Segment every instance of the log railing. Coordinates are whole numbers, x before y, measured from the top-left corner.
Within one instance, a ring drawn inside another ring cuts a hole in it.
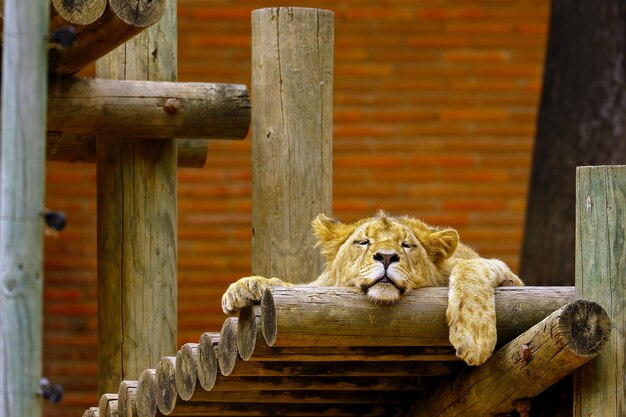
[[[138,382],[124,381],[117,395],[120,410],[129,410],[139,417],[201,415],[238,415],[246,410],[293,415],[312,410],[322,415],[337,413],[341,415],[388,415],[409,409],[416,395],[433,388],[445,378],[459,374],[454,387],[459,387],[470,396],[493,389],[507,394],[481,399],[475,415],[485,415],[486,410],[511,410],[513,400],[531,397],[594,356],[607,340],[611,322],[598,304],[574,299],[574,287],[505,287],[496,289],[495,300],[498,317],[499,349],[482,367],[470,368],[456,358],[447,338],[447,327],[445,322],[446,288],[426,288],[405,294],[405,301],[393,308],[372,305],[360,291],[342,288],[273,287],[266,295],[263,306],[245,311],[237,318],[227,318],[220,333],[204,333],[198,343],[186,343],[175,357],[164,357],[155,369],[143,371]],[[416,415],[440,415],[439,403],[459,401],[444,383],[431,402],[429,393],[410,411]],[[267,344],[261,330],[269,299],[274,301],[270,316],[275,318],[275,334],[273,346]],[[256,329],[254,349],[241,355],[238,334]],[[460,403],[441,416],[456,415],[454,410],[467,410],[466,406]],[[111,406],[106,402],[99,412],[106,414]]]

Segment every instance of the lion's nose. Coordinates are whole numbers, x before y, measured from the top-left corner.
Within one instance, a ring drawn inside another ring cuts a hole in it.
[[[391,253],[387,253],[377,252],[373,257],[374,260],[383,263],[383,264],[386,270],[389,266],[389,265],[395,262],[399,262],[401,260],[400,259],[397,253],[393,252]]]

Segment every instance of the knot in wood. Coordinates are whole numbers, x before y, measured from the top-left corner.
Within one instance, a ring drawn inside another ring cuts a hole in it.
[[[180,104],[177,98],[168,98],[165,102],[163,106],[164,111],[168,114],[173,115],[177,114],[179,112],[180,108]]]
[[[532,350],[529,344],[522,344],[520,347],[520,356],[525,363],[529,363],[532,359]]]

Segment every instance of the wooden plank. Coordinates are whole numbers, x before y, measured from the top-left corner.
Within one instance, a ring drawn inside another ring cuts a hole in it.
[[[448,299],[447,287],[424,288],[407,292],[395,306],[387,307],[374,304],[357,288],[295,286],[297,287],[270,287],[263,303],[272,298],[275,308],[261,308],[262,325],[268,328],[263,330],[268,345],[279,347],[334,346],[450,346],[445,315]],[[495,298],[498,338],[499,345],[509,341],[573,299],[574,287],[516,287],[500,287],[495,289]],[[272,320],[264,318],[273,312],[275,316]]]
[[[109,136],[99,136],[97,142],[98,222],[98,264],[99,348],[98,352],[99,392],[116,392],[122,379],[135,379],[145,368],[155,368],[162,357],[177,351],[177,204],[176,147],[173,139],[129,140],[121,141]],[[166,11],[161,21],[97,62],[96,73],[98,77],[133,80],[176,81],[176,1],[168,1]]]
[[[42,360],[43,226],[40,214],[44,207],[45,193],[45,135],[47,96],[46,36],[49,13],[49,0],[4,0],[4,30],[7,34],[2,55],[2,125],[1,129],[0,240],[0,417],[41,416],[41,403],[36,394],[40,388]]]
[[[621,416],[626,414],[626,245],[624,244],[626,236],[626,166],[595,166],[577,168],[576,285],[576,296],[598,302],[606,309],[613,323],[610,343],[596,358],[577,371],[574,380],[574,415],[578,417],[597,416]]]
[[[46,157],[47,161],[79,163],[96,163],[96,136],[87,136],[65,135],[54,132],[48,132],[47,138]],[[177,167],[200,168],[205,165],[208,154],[208,140],[186,139],[176,139],[177,155]]]
[[[435,417],[492,416],[513,411],[517,400],[532,398],[597,355],[608,340],[611,324],[607,314],[598,303],[577,299],[558,310],[499,350],[481,366],[464,371],[452,382],[441,385],[433,392],[414,403],[407,415],[414,417]],[[620,414],[597,414],[604,416]]]
[[[257,275],[293,278],[292,282],[303,283],[313,281],[321,272],[323,263],[320,255],[313,248],[315,243],[309,224],[318,213],[331,213],[332,183],[332,133],[333,13],[325,10],[296,8],[269,8],[254,11],[252,17],[252,95],[255,101],[252,114],[253,204],[253,241],[252,272]]]
[[[52,81],[49,86],[48,131],[69,135],[91,136],[95,134],[135,138],[242,139],[246,137],[250,122],[250,106],[247,87],[242,84],[162,82],[139,80],[119,80],[66,77]]]

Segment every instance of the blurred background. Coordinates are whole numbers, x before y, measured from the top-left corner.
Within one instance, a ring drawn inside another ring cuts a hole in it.
[[[178,0],[179,46],[179,81],[250,83],[250,14],[253,9],[271,6],[295,6],[325,8],[335,12],[333,215],[347,222],[369,215],[382,208],[392,213],[413,215],[431,223],[456,227],[462,240],[476,248],[482,256],[500,258],[518,271],[547,32],[549,7],[548,0],[421,0],[371,0],[276,2],[220,0]],[[47,163],[47,208],[66,211],[69,226],[57,239],[46,238],[45,269],[45,296],[44,375],[67,390],[62,404],[43,408],[46,416],[80,416],[85,409],[97,403],[96,206],[96,165]],[[206,166],[201,169],[179,169],[179,307],[178,344],[197,341],[202,332],[219,330],[224,319],[219,300],[228,284],[251,273],[251,144],[249,138],[243,141],[211,141]],[[81,75],[93,76],[93,67]]]

